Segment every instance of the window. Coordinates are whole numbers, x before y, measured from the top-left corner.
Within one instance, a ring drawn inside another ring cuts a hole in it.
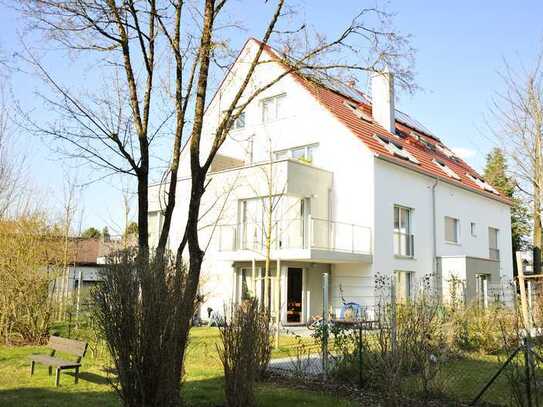
[[[477,235],[477,226],[475,222],[471,222],[470,225],[470,233],[472,237],[476,237]]]
[[[396,287],[395,291],[396,295],[396,302],[405,302],[412,298],[413,292],[413,273],[405,271],[395,271],[395,281]]]
[[[318,145],[315,144],[311,145],[302,146],[283,150],[276,151],[274,154],[276,160],[280,160],[288,158],[292,158],[309,164],[313,162],[314,157],[314,153]]]
[[[284,103],[286,95],[283,94],[262,100],[262,122],[265,123],[273,121],[285,117],[284,112],[285,108]]]
[[[498,236],[499,230],[495,228],[491,227],[488,228],[489,242],[489,258],[493,260],[499,260],[500,258],[500,252],[498,246]]]
[[[486,274],[480,274],[476,276],[476,287],[477,301],[479,306],[483,308],[488,308],[488,284],[490,279],[490,275]]]
[[[372,118],[371,114],[370,114],[362,108],[353,103],[345,101],[345,105],[350,108],[357,117],[367,122],[373,122]]]
[[[444,172],[450,177],[456,179],[456,180],[460,180],[461,178],[450,168],[442,161],[440,160],[433,160],[434,163]]]
[[[241,112],[238,117],[234,122],[233,127],[234,129],[238,129],[245,128],[245,112]]]
[[[482,189],[495,194],[499,196],[499,192],[489,184],[483,179],[475,175],[468,173],[465,174]]]
[[[238,118],[233,121],[230,128],[232,130],[236,130],[240,129],[245,128],[246,120],[246,113],[244,112],[240,112]],[[222,113],[221,120],[226,115],[227,111],[222,111]],[[232,113],[236,115],[236,112]]]
[[[150,247],[157,247],[158,243],[164,220],[164,218],[161,211],[153,211],[148,213],[148,219],[149,243]]]
[[[437,148],[438,152],[439,151],[446,156],[450,158],[456,157],[455,156],[455,154],[453,152],[443,145],[439,144],[436,144]]]
[[[453,243],[458,243],[459,241],[459,223],[458,219],[450,217],[445,217],[445,241]]]
[[[412,209],[396,205],[394,208],[394,232],[393,236],[394,254],[398,256],[413,257],[414,255],[414,240],[412,232],[411,234],[412,224]]]
[[[421,164],[411,153],[404,149],[402,145],[397,142],[390,139],[384,136],[378,135],[374,135],[374,138],[378,141],[393,155],[407,160],[412,162],[416,164]]]

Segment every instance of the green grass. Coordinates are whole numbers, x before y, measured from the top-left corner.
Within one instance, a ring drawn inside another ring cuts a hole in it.
[[[62,373],[60,388],[54,388],[54,377],[49,377],[46,366],[37,365],[34,376],[30,378],[28,356],[34,353],[44,353],[46,348],[42,347],[12,347],[0,346],[0,406],[76,406],[80,407],[93,406],[107,407],[120,405],[117,396],[108,384],[108,376],[104,368],[104,359],[100,357],[94,358],[90,352],[83,360],[83,366],[79,384],[73,384],[73,376],[69,371]],[[183,387],[184,397],[188,404],[195,407],[214,406],[222,404],[224,399],[222,367],[216,351],[216,345],[219,338],[217,328],[193,328],[187,356],[185,383]],[[337,399],[318,392],[312,392],[292,389],[266,383],[257,385],[257,398],[260,406],[308,406],[317,407],[324,406],[347,407],[352,405],[349,401]],[[274,351],[273,357],[280,357],[288,355],[288,349],[295,345],[295,340],[290,338],[281,338],[279,351]]]

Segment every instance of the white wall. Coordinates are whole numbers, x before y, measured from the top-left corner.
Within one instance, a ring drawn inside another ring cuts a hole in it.
[[[375,170],[375,181],[376,189],[375,198],[376,214],[374,226],[375,234],[375,247],[373,269],[375,273],[387,274],[397,270],[415,272],[416,280],[433,272],[432,258],[433,254],[432,187],[436,181],[431,177],[423,175],[380,159],[376,159]],[[510,211],[508,205],[467,190],[454,186],[443,181],[439,181],[436,187],[436,257],[463,256],[485,258],[489,257],[488,227],[494,227],[499,229],[498,243],[501,257],[500,273],[506,281],[512,279],[512,263],[510,221]],[[413,209],[412,227],[415,238],[415,255],[413,259],[396,258],[393,253],[393,208],[396,203]],[[444,216],[457,218],[460,222],[460,234],[458,244],[447,243],[444,238]],[[476,222],[478,231],[476,238],[470,235],[470,222]]]

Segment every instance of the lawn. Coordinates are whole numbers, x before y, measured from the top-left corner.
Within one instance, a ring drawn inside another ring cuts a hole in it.
[[[79,384],[75,385],[70,372],[64,372],[61,376],[61,384],[59,388],[54,388],[54,376],[49,378],[46,366],[37,365],[34,376],[30,378],[28,356],[35,352],[45,352],[45,347],[12,347],[0,346],[0,406],[7,406],[88,406],[118,406],[120,403],[108,383],[103,356],[94,358],[90,352],[83,360],[83,365]],[[185,400],[192,406],[218,406],[224,401],[223,390],[222,367],[216,351],[216,344],[218,340],[218,330],[214,328],[193,328],[187,358],[185,383],[183,388]],[[345,407],[353,405],[349,401],[337,399],[322,393],[297,390],[266,383],[257,385],[257,398],[260,406],[310,406],[315,407],[326,406]],[[279,350],[274,352],[273,357],[285,356],[290,346],[294,344],[294,339],[282,337]]]

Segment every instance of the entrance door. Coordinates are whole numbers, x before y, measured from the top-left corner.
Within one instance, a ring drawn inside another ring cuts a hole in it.
[[[302,323],[302,301],[303,279],[303,268],[294,268],[288,267],[287,286],[287,323]]]

